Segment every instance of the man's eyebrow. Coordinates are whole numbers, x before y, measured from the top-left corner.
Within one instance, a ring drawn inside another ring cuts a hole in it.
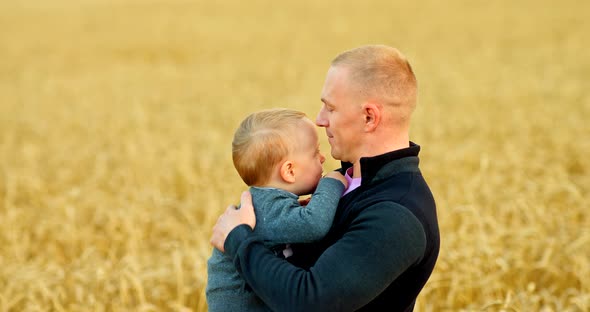
[[[324,104],[329,105],[331,104],[328,100],[322,97],[321,100]]]

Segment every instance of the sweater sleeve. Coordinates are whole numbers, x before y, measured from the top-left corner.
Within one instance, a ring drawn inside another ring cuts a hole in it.
[[[267,222],[267,230],[272,232],[268,234],[274,243],[306,243],[319,240],[325,236],[331,227],[340,198],[344,190],[344,185],[338,180],[331,178],[322,178],[319,183],[307,206],[302,206],[296,201],[293,202],[293,206],[285,209],[277,209],[273,212],[277,215],[269,215]]]
[[[242,225],[230,232],[224,247],[239,272],[256,293],[272,310],[283,311],[353,311],[367,304],[380,293],[400,275],[415,263],[420,261],[426,247],[426,238],[422,225],[416,217],[404,207],[390,202],[386,203],[382,202],[363,210],[352,222],[345,234],[320,256],[314,266],[307,270],[296,267],[285,260],[275,257],[252,232],[248,226]]]

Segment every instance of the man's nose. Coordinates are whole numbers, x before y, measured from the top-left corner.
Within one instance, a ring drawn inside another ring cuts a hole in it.
[[[316,118],[316,125],[320,127],[327,127],[328,125],[327,120],[325,117],[325,113],[323,107],[318,114]]]
[[[324,163],[326,158],[325,157],[324,155],[320,153],[320,161],[322,165]]]

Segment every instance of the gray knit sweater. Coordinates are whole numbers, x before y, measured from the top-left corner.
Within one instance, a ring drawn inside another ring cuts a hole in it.
[[[297,195],[280,189],[251,187],[250,191],[255,209],[256,221],[254,232],[262,238],[267,246],[271,248],[290,243],[307,243],[319,240],[325,236],[331,226],[339,200],[344,190],[344,186],[340,181],[330,178],[322,178],[308,205],[304,207],[299,204]],[[252,292],[238,273],[231,259],[215,248],[212,255],[208,261],[208,281],[206,289],[208,308],[210,312],[241,311],[271,311],[268,307]]]

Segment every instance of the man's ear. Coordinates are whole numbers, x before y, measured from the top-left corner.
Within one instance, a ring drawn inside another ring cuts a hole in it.
[[[283,163],[280,167],[280,175],[283,180],[288,183],[294,183],[295,181],[294,168],[294,164],[291,160],[287,160],[283,162]]]
[[[374,131],[380,123],[382,115],[382,111],[380,106],[376,104],[369,102],[363,103],[363,115],[365,119],[365,131],[370,132]]]

